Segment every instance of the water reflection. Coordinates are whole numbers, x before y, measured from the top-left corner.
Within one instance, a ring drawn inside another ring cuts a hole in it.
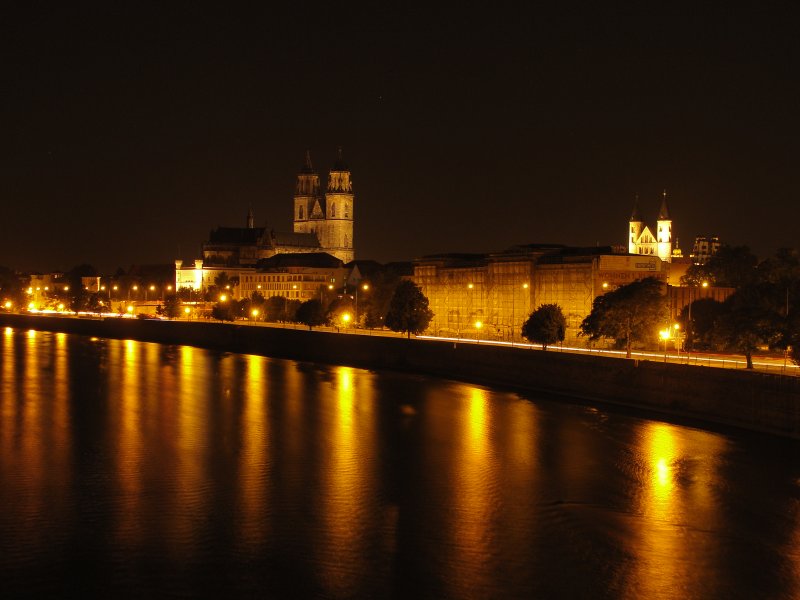
[[[796,444],[777,442],[770,448],[753,439],[536,400],[453,382],[210,352],[195,348],[5,330],[0,341],[0,570],[6,595],[57,595],[63,588],[145,596],[526,597],[790,597],[800,590],[800,458]]]
[[[689,597],[704,589],[715,589],[718,585],[713,568],[697,568],[705,562],[712,564],[723,549],[717,536],[707,534],[715,529],[720,515],[714,501],[714,490],[719,484],[718,468],[726,452],[726,445],[721,436],[698,431],[687,437],[686,430],[666,423],[648,422],[642,424],[639,435],[640,455],[643,459],[642,493],[635,509],[643,516],[638,522],[638,540],[634,546],[637,556],[629,590],[633,596],[656,598]]]

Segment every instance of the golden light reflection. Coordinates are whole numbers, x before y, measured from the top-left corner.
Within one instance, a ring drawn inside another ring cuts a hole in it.
[[[642,492],[634,509],[642,516],[635,524],[633,548],[636,558],[630,593],[640,597],[684,597],[692,590],[713,588],[708,570],[698,568],[692,556],[711,561],[725,549],[720,547],[723,542],[714,536],[686,536],[687,531],[714,529],[720,518],[713,493],[719,475],[717,469],[726,446],[724,438],[713,433],[691,432],[666,423],[644,422],[639,436],[642,473]]]
[[[371,451],[375,444],[375,427],[373,409],[373,399],[369,396],[371,388],[367,385],[356,385],[356,373],[350,367],[336,367],[334,373],[335,394],[332,399],[335,403],[331,420],[328,447],[324,449],[329,458],[323,473],[324,482],[322,511],[325,525],[322,537],[324,541],[320,549],[321,559],[325,572],[325,579],[330,582],[333,596],[347,596],[355,588],[357,580],[365,575],[351,569],[343,569],[342,565],[363,564],[369,550],[366,546],[365,519],[361,518],[361,512],[373,501],[374,492],[370,492],[370,483],[374,483],[378,477],[371,471],[375,464]],[[358,376],[368,377],[364,372]]]
[[[238,426],[241,432],[242,446],[238,481],[241,487],[242,530],[239,539],[246,550],[256,551],[267,542],[269,521],[266,514],[269,508],[268,491],[268,483],[270,474],[269,431],[267,385],[266,377],[267,359],[258,356],[246,355],[241,358],[247,363],[244,375],[243,411]]]
[[[469,386],[458,386],[467,391],[466,405],[460,412],[462,422],[454,425],[460,429],[461,450],[454,485],[452,530],[454,559],[451,564],[455,570],[448,579],[458,583],[458,589],[453,590],[456,596],[467,594],[470,588],[479,590],[491,577],[491,567],[486,561],[492,542],[492,521],[494,514],[492,491],[495,487],[496,469],[491,441],[490,400],[485,389]]]
[[[121,545],[135,547],[141,543],[143,534],[138,516],[142,510],[141,502],[143,489],[142,472],[143,467],[142,398],[140,387],[140,376],[142,365],[139,354],[140,343],[132,340],[109,341],[109,363],[117,367],[109,385],[118,387],[119,404],[117,408],[117,418],[112,421],[118,428],[115,437],[118,443],[118,461],[117,470],[122,508],[117,525]]]

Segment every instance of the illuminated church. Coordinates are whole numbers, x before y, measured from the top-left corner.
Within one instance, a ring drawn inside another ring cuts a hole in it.
[[[640,213],[638,194],[636,198],[634,208],[629,221],[628,244],[628,253],[635,254],[657,256],[663,261],[671,263],[673,255],[672,224],[667,204],[666,189],[663,193],[660,210],[658,216],[655,236],[649,226],[645,225]]]
[[[313,170],[309,151],[297,179],[294,197],[293,232],[276,232],[266,227],[255,227],[253,211],[249,209],[245,227],[219,227],[210,232],[208,240],[202,244],[203,265],[225,267],[253,266],[260,260],[280,254],[313,253],[327,253],[346,263],[354,261],[354,198],[351,174],[343,159],[341,147],[335,162],[329,172],[326,194],[321,193],[319,175]]]

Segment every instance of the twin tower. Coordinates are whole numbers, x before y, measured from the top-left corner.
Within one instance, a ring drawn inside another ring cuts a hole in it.
[[[323,197],[320,188],[320,180],[312,165],[309,152],[306,153],[305,164],[298,175],[294,199],[294,233],[315,233],[323,250],[339,258],[346,263],[354,261],[354,198],[351,174],[343,159],[341,147],[339,148],[337,158],[329,173],[326,192]]]
[[[671,262],[673,249],[672,236],[672,223],[667,205],[666,189],[663,193],[661,206],[658,217],[655,237],[649,227],[644,224],[639,209],[639,200],[637,195],[634,207],[629,223],[629,233],[628,237],[630,254],[652,255],[657,256],[663,261]]]

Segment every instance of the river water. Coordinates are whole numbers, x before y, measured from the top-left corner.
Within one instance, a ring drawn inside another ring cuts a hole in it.
[[[0,332],[0,597],[84,597],[571,598],[800,598],[800,443],[739,432],[711,432],[616,411],[431,378],[222,353],[187,347],[8,329]]]

